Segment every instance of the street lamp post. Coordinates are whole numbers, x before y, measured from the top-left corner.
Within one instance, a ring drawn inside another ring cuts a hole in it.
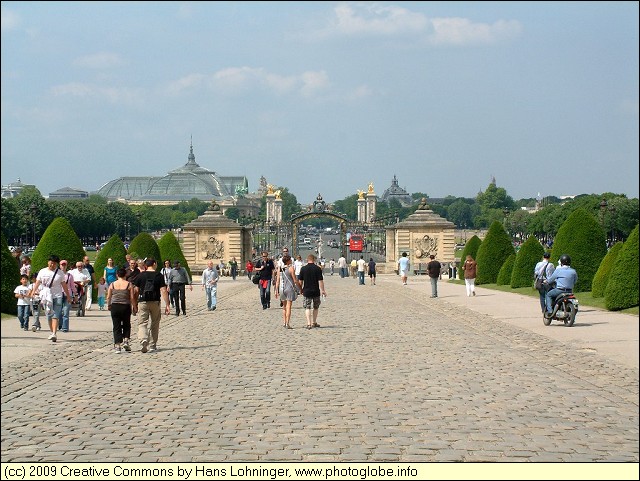
[[[37,216],[37,212],[38,208],[34,202],[30,207],[31,212],[32,228],[32,236],[33,234],[32,241],[32,246],[35,247],[36,245],[36,237],[35,228]]]

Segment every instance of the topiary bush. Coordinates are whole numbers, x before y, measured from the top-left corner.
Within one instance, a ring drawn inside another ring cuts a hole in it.
[[[9,249],[5,236],[2,233],[1,237],[0,254],[1,260],[0,293],[1,312],[13,315],[17,315],[17,300],[14,294],[14,290],[20,283],[20,269],[17,258],[13,256]]]
[[[477,252],[482,242],[482,241],[476,234],[467,241],[463,250],[461,254],[461,265],[464,264],[467,255],[471,255],[471,256],[475,261],[477,256]]]
[[[169,259],[173,265],[176,260],[180,261],[182,267],[184,267],[191,279],[191,272],[178,241],[173,232],[169,231],[158,241],[158,246],[160,251],[161,259],[158,259],[158,265],[161,266],[164,260]]]
[[[512,288],[517,288],[531,286],[533,289],[534,270],[537,263],[541,260],[544,253],[544,248],[535,236],[530,236],[521,246],[517,254],[513,268],[510,284]]]
[[[500,269],[508,257],[515,253],[510,237],[505,230],[500,222],[494,221],[490,227],[478,250],[476,260],[478,267],[478,274],[475,283],[484,284],[496,283]]]
[[[31,257],[32,263],[31,271],[37,273],[40,269],[47,267],[49,256],[56,254],[61,260],[65,259],[69,261],[69,266],[74,266],[75,262],[82,261],[86,254],[80,239],[67,219],[62,217],[57,217],[48,226]]]
[[[578,282],[574,288],[575,292],[591,291],[592,280],[606,253],[606,235],[602,227],[594,216],[583,208],[578,208],[570,214],[560,227],[555,237],[551,254],[551,259],[555,264],[562,254],[570,255],[572,261],[571,266],[578,272]]]
[[[516,254],[512,254],[506,259],[501,268],[498,274],[496,282],[497,285],[509,285],[512,275],[514,264],[515,264]]]
[[[106,243],[103,248],[99,251],[94,263],[94,267],[96,280],[96,284],[98,284],[100,278],[104,276],[104,270],[109,258],[113,259],[115,267],[127,267],[126,262],[126,250],[122,241],[117,234],[114,234]],[[94,299],[97,299],[97,286],[94,290]]]
[[[605,290],[605,305],[608,310],[621,310],[639,305],[639,241],[638,226],[637,224],[625,242],[617,257],[610,274]]]
[[[605,289],[609,279],[610,274],[616,259],[623,246],[623,242],[618,242],[613,245],[603,259],[593,279],[591,293],[593,298],[599,298],[604,297]]]
[[[128,253],[138,258],[147,258],[152,257],[157,261],[159,266],[161,265],[161,254],[158,245],[153,237],[148,232],[140,232],[132,241],[128,249]]]

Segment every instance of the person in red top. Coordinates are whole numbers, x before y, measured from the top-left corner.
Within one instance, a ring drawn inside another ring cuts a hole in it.
[[[249,280],[251,280],[254,267],[252,262],[250,261],[252,260],[247,260],[245,267]]]

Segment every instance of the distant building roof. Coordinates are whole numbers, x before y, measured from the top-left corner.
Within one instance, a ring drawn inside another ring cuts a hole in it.
[[[205,168],[196,163],[192,143],[187,163],[175,169],[160,177],[153,176],[143,177],[123,177],[111,181],[103,185],[96,193],[112,200],[121,200],[136,202],[164,203],[186,201],[196,198],[200,200],[209,201],[213,199],[221,200],[233,196],[239,191],[246,192],[248,188],[248,182],[246,176],[232,176],[228,177],[218,176],[215,172]]]
[[[89,197],[89,192],[85,191],[68,187],[64,187],[53,192],[49,193],[49,199],[64,199],[85,198]]]
[[[21,182],[19,177],[16,182],[10,183],[1,187],[1,198],[9,198],[16,197],[24,187],[30,186],[31,187],[35,187],[35,185],[29,184],[25,184]]]
[[[407,193],[405,189],[401,188],[398,183],[395,173],[392,181],[391,186],[385,190],[381,198],[381,200],[388,203],[390,200],[395,199],[399,201],[401,205],[405,207],[413,204],[414,202],[412,197]]]

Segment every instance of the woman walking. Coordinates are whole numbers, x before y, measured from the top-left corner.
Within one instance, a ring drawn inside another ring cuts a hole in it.
[[[476,262],[471,255],[467,255],[464,263],[462,267],[464,274],[466,288],[466,292],[468,297],[476,295],[475,290],[475,280],[477,272],[477,266]]]
[[[292,302],[296,300],[298,294],[302,287],[295,274],[295,270],[293,266],[289,255],[284,255],[282,261],[285,267],[277,271],[275,291],[276,300],[279,296],[283,304],[283,326],[287,329],[293,329],[290,325]]]
[[[117,277],[116,273],[118,269],[115,265],[112,258],[108,258],[107,263],[104,269],[103,277],[105,278],[107,286],[116,281]]]
[[[110,284],[107,293],[107,300],[108,308],[111,312],[111,316],[113,325],[114,347],[114,353],[119,354],[124,347],[125,351],[130,351],[131,314],[137,314],[137,300],[134,291],[134,287],[129,281],[125,280],[126,272],[124,268],[117,269],[117,280]]]

